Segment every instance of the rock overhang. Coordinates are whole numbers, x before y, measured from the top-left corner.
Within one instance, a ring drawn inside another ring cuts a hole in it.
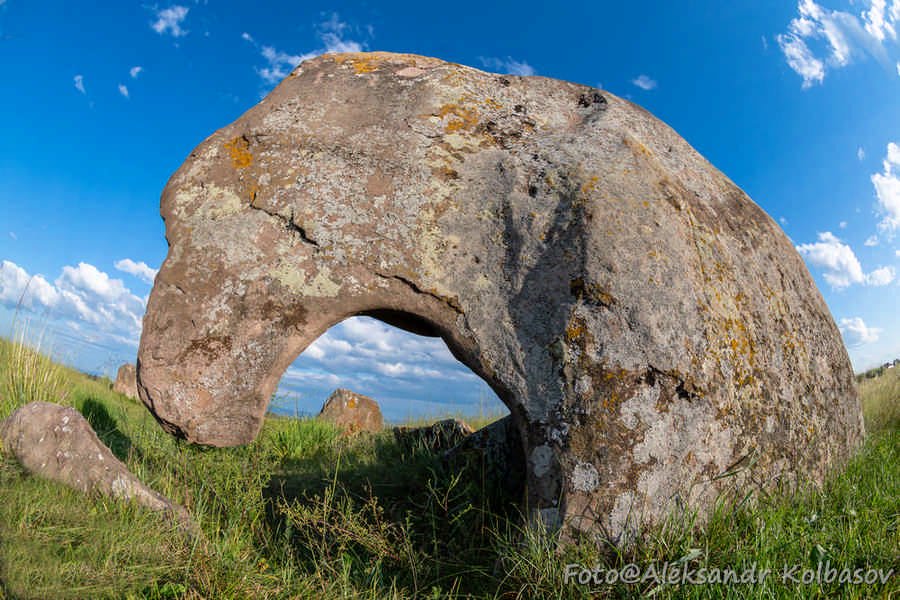
[[[140,395],[168,430],[194,441],[224,445],[248,442],[257,434],[268,399],[291,360],[329,327],[349,316],[367,314],[444,338],[454,355],[492,386],[517,419],[529,459],[527,504],[546,517],[556,515],[576,527],[620,538],[629,531],[625,514],[660,516],[673,496],[704,504],[724,489],[718,477],[757,446],[756,475],[792,470],[820,480],[828,466],[846,457],[863,433],[852,370],[836,326],[800,257],[773,220],[672,130],[642,109],[599,89],[543,78],[494,75],[427,57],[374,53],[324,56],[302,63],[260,104],[206,140],[171,178],[160,202],[170,248],[150,297],[139,354]]]

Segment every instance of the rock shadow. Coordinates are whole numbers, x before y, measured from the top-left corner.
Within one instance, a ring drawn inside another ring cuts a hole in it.
[[[117,421],[109,412],[105,405],[93,398],[88,397],[82,404],[80,408],[81,413],[89,423],[101,441],[110,449],[117,459],[126,464],[131,457],[141,458],[142,454],[129,437],[120,429]]]

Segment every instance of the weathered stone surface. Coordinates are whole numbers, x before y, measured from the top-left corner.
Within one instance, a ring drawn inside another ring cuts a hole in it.
[[[136,365],[129,363],[125,363],[118,370],[116,379],[113,387],[113,391],[120,393],[134,399],[138,398],[136,383]]]
[[[507,416],[467,436],[441,456],[442,463],[450,470],[470,469],[478,473],[488,474],[491,481],[485,482],[492,485],[492,489],[507,498],[519,498],[524,491],[527,469],[519,430],[511,416]]]
[[[75,408],[52,403],[35,401],[22,406],[0,423],[0,442],[3,452],[15,457],[25,470],[33,475],[62,483],[67,486],[86,493],[95,493],[114,499],[131,499],[152,510],[160,512],[175,520],[184,532],[197,536],[201,532],[190,515],[183,507],[151,489],[134,476],[120,460],[101,442],[88,422]]]
[[[443,452],[449,450],[475,431],[469,425],[457,419],[445,419],[424,427],[395,427],[392,432],[398,444],[405,452],[409,452],[418,447],[426,448],[433,452]]]
[[[527,471],[525,507],[534,518],[621,543],[675,507],[708,507],[716,496],[734,487],[771,486],[781,478],[820,481],[828,468],[846,458],[864,434],[852,369],[838,329],[800,256],[774,221],[672,130],[638,106],[598,89],[540,77],[499,76],[421,56],[375,53],[322,56],[302,63],[258,105],[199,145],[166,185],[160,206],[170,247],[149,299],[139,351],[138,393],[169,432],[214,446],[246,443],[256,436],[278,379],[297,355],[328,328],[353,315],[370,315],[420,334],[441,336],[457,358],[485,380],[508,406],[522,435]]]
[[[380,408],[373,399],[344,388],[338,388],[326,400],[317,418],[327,421],[353,432],[366,431],[377,432],[382,430],[383,420]]]
[[[449,466],[458,465],[476,459],[483,472],[491,474],[505,491],[507,495],[523,491],[526,477],[526,464],[519,430],[511,416],[506,416],[467,436],[443,454],[442,461]]]

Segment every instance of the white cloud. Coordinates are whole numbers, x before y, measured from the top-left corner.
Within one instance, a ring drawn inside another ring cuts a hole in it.
[[[136,79],[141,72],[143,71],[143,67],[141,66],[134,66],[136,67],[132,67],[129,71],[130,76],[132,79]]]
[[[505,59],[501,59],[494,57],[478,57],[484,67],[501,73],[522,76],[531,76],[536,74],[536,70],[524,61],[518,61],[509,56]]]
[[[135,262],[127,258],[118,261],[114,263],[114,267],[118,270],[132,275],[140,279],[149,284],[153,284],[156,275],[159,271],[150,267],[143,261]]]
[[[872,8],[868,11],[864,12],[865,28],[868,33],[880,41],[884,41],[887,36],[896,40],[897,34],[893,25],[893,20],[889,18],[886,20],[885,10],[886,8],[886,0],[871,0]]]
[[[896,273],[893,267],[881,267],[867,274],[863,270],[861,265],[851,248],[830,232],[818,233],[819,242],[797,246],[798,251],[810,265],[823,269],[823,276],[826,282],[835,289],[840,290],[854,284],[860,284],[878,287],[886,285],[895,279]]]
[[[107,302],[116,300],[128,292],[120,279],[113,279],[92,265],[81,262],[78,267],[64,266],[63,273],[55,282],[58,288],[75,293],[85,298],[93,296]]]
[[[301,356],[329,371],[334,372],[350,370],[376,378],[380,375],[405,378],[423,378],[453,380],[475,376],[454,358],[440,338],[418,336],[387,325],[375,319],[366,317],[353,317],[335,325],[306,348]]]
[[[176,5],[162,10],[156,10],[156,21],[151,23],[151,27],[160,35],[167,33],[177,38],[187,35],[188,31],[184,30],[181,26],[187,15],[189,10],[187,7]]]
[[[131,293],[119,279],[113,279],[88,263],[80,263],[77,267],[65,266],[61,275],[51,284],[41,275],[31,276],[22,268],[9,261],[3,261],[0,265],[0,304],[9,308],[18,306],[34,313],[46,313],[50,318],[91,324],[95,330],[107,334],[116,334],[134,340],[139,336],[145,305],[141,299]]]
[[[768,49],[768,42],[765,35],[761,36],[764,51],[767,51]]]
[[[848,347],[857,347],[878,341],[882,329],[868,327],[860,317],[853,318],[841,318],[839,328]]]
[[[895,279],[896,273],[893,267],[887,266],[889,267],[882,267],[873,271],[866,276],[866,281],[868,285],[879,287],[888,285]]]
[[[640,74],[637,78],[631,80],[631,83],[640,88],[646,91],[654,90],[658,85],[656,81],[652,79],[648,76],[644,74]]]
[[[794,34],[790,33],[784,35],[780,34],[776,36],[776,40],[785,56],[790,67],[803,78],[802,88],[807,88],[816,83],[821,83],[825,75],[824,63],[813,55],[803,39]]]
[[[864,149],[860,146],[858,149],[857,154],[858,159],[861,161],[865,158],[865,153]]]
[[[787,226],[788,224],[788,220],[784,217],[783,216],[779,218],[779,222],[783,225],[781,226]]]
[[[866,3],[870,8],[857,15],[848,12],[826,9],[812,0],[799,0],[798,5],[798,16],[791,20],[786,33],[777,35],[776,39],[790,67],[803,78],[803,87],[807,88],[818,83],[822,83],[827,72],[851,64],[855,57],[869,55],[880,61],[885,67],[889,67],[887,43],[895,50],[897,37],[896,25],[900,17],[900,1],[893,0],[889,9],[885,0],[870,0]],[[819,51],[815,52],[809,47],[814,42]]]
[[[86,95],[86,91],[83,82],[83,75],[75,75],[74,78],[74,83],[77,90],[81,93]]]
[[[59,292],[40,275],[29,276],[27,272],[10,261],[4,260],[0,265],[0,304],[12,308],[20,305],[24,308],[35,312],[42,309],[52,308],[59,300]]]
[[[275,85],[285,78],[290,72],[295,67],[306,58],[289,54],[279,51],[269,46],[264,46],[261,51],[262,55],[268,62],[269,66],[257,69],[257,72],[267,85]]]
[[[126,86],[122,84],[118,84],[118,90],[121,95],[127,99],[130,97],[129,94],[128,90]]]
[[[258,49],[267,62],[267,66],[256,68],[256,72],[267,86],[272,86],[277,84],[287,76],[297,65],[306,60],[328,53],[347,53],[362,52],[364,45],[356,41],[343,39],[344,31],[351,27],[347,24],[340,21],[337,13],[333,13],[329,19],[319,25],[318,34],[323,46],[307,53],[298,55],[290,54],[270,46],[258,44],[250,34],[245,32],[241,34],[242,39],[254,44]]]
[[[10,230],[9,235],[12,239],[16,240],[18,239],[15,233],[11,231]]]
[[[839,228],[844,229],[848,226],[848,223],[845,221],[841,221],[839,224]]]
[[[812,265],[824,269],[824,278],[833,288],[840,289],[845,288],[854,283],[865,283],[866,279],[861,266],[858,260],[850,247],[844,244],[830,232],[819,233],[819,242],[797,246],[798,252]]]
[[[883,172],[871,175],[871,180],[875,188],[876,196],[878,200],[878,209],[882,219],[878,224],[878,230],[890,240],[900,227],[900,146],[892,142],[888,144],[886,157],[883,163]]]
[[[871,236],[865,240],[864,245],[868,247],[871,247],[876,246],[879,244],[879,240],[877,236],[873,235]]]

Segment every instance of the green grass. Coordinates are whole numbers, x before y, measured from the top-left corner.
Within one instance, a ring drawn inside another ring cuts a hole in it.
[[[860,394],[862,402],[868,432],[893,431],[900,429],[900,366],[889,369],[880,366],[869,378],[865,375],[858,377]]]
[[[874,433],[863,452],[819,490],[759,498],[737,507],[723,503],[704,526],[694,524],[687,514],[656,529],[625,553],[583,542],[562,550],[550,538],[522,530],[516,508],[475,464],[449,473],[424,447],[403,454],[389,432],[348,436],[316,420],[268,419],[257,441],[241,448],[203,448],[180,443],[161,431],[142,405],[112,392],[108,380],[94,381],[4,339],[0,343],[0,416],[31,399],[65,400],[84,414],[102,439],[135,474],[158,491],[187,506],[207,538],[192,541],[176,534],[170,522],[129,503],[98,500],[24,474],[10,458],[0,459],[0,598],[129,598],[152,599],[303,598],[818,598],[887,598],[900,596],[900,572],[883,585],[797,585],[782,581],[782,565],[809,567],[826,560],[840,568],[900,569],[900,439],[896,419],[885,417],[900,401],[895,381],[861,385],[868,426]],[[564,580],[568,563],[616,570],[635,562],[645,575],[650,567],[679,562],[691,568],[747,569],[753,565],[774,571],[761,585],[713,584],[657,587],[656,583],[582,585]]]

